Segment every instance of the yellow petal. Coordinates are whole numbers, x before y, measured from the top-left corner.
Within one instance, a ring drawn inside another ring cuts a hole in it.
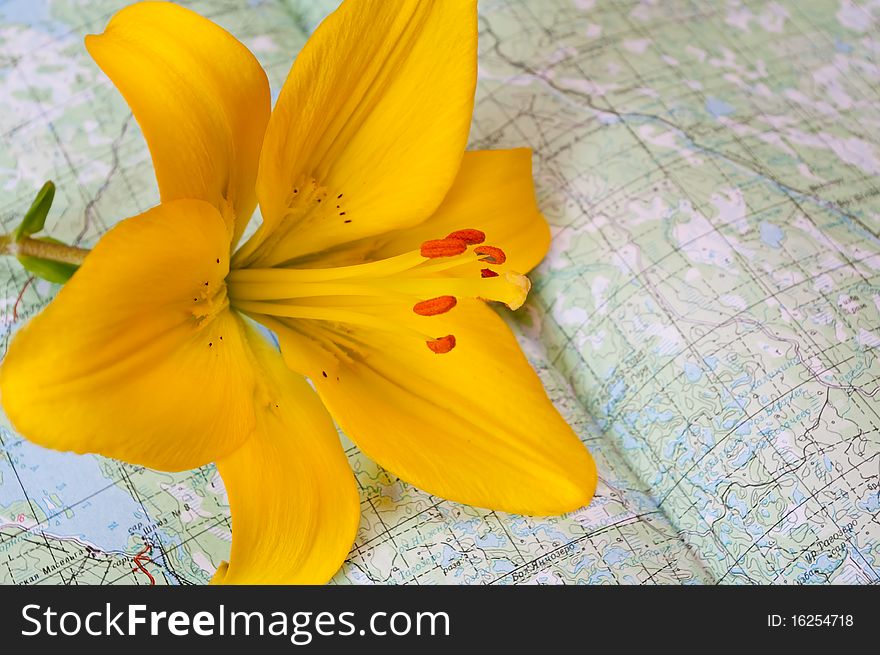
[[[320,371],[306,371],[336,421],[368,456],[406,481],[437,496],[480,507],[531,515],[557,515],[587,504],[595,491],[596,472],[592,457],[553,406],[506,324],[481,301],[463,300],[446,315],[426,317],[393,313],[386,307],[380,310],[394,323],[438,335],[455,334],[457,344],[452,351],[441,355],[433,354],[422,341],[389,332],[350,327],[334,336],[348,355],[326,376]],[[279,333],[282,351],[295,347],[282,329]]]
[[[439,205],[452,183],[463,154],[471,118],[476,77],[476,1],[470,0],[415,2],[404,0],[349,0],[323,22],[296,59],[270,119],[261,157],[257,188],[264,224],[253,240],[245,245],[236,262],[272,265],[338,244],[422,221]]]
[[[506,269],[526,273],[537,265],[547,253],[550,242],[550,231],[546,220],[536,205],[532,173],[531,149],[520,149],[466,152],[459,171],[451,188],[438,209],[421,224],[358,241],[317,257],[316,264],[324,267],[345,265],[388,258],[418,248],[424,241],[441,238],[457,230],[475,228],[486,233],[486,243],[502,248],[507,256]]]
[[[270,385],[257,410],[257,427],[254,437],[232,454],[218,461],[217,466],[227,490],[232,516],[233,540],[229,565],[222,565],[212,581],[232,584],[325,584],[340,567],[354,542],[360,515],[357,489],[333,423],[317,396],[302,377],[287,370],[277,352],[255,335],[250,342]]]
[[[92,56],[125,97],[142,129],[150,149],[163,202],[185,198],[205,200],[219,209],[234,232],[233,244],[237,241],[256,205],[255,182],[260,149],[270,110],[269,86],[264,72],[249,50],[219,26],[193,12],[171,3],[145,2],[122,9],[111,20],[103,34],[87,36],[86,45]]]
[[[3,406],[16,429],[33,442],[54,449],[93,452],[158,469],[177,470],[197,467],[235,450],[253,430],[255,377],[241,322],[226,306],[224,279],[229,265],[229,239],[218,211],[203,201],[181,199],[121,222],[106,234],[49,306],[22,328],[13,339],[0,372],[0,390]]]

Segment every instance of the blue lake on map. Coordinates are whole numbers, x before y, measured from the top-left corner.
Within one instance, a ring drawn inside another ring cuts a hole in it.
[[[0,460],[0,476],[5,481],[0,487],[0,506],[5,506],[21,500],[21,490],[15,480],[16,472],[30,495],[30,500],[51,518],[48,524],[53,535],[64,537],[76,537],[105,551],[125,551],[129,540],[128,525],[145,520],[142,510],[131,496],[103,475],[95,457],[53,451],[36,446],[4,430],[7,451],[15,464],[15,472],[5,457]],[[84,500],[100,491],[100,502]],[[63,511],[68,505],[77,503],[70,511]]]
[[[0,20],[4,23],[18,23],[38,27],[40,31],[52,34],[62,34],[69,31],[69,27],[52,19],[50,12],[50,7],[48,3],[38,2],[31,0],[8,0],[0,4]]]
[[[713,117],[718,118],[723,116],[727,116],[734,113],[734,108],[730,105],[722,100],[714,97],[709,97],[706,101],[706,109]]]
[[[761,221],[759,228],[761,239],[764,243],[773,248],[779,248],[784,238],[784,234],[781,228],[771,223],[765,221]]]

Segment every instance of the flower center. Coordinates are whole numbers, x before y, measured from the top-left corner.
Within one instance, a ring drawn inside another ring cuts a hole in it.
[[[227,278],[228,294],[233,307],[257,320],[262,316],[319,321],[388,330],[424,340],[430,350],[438,354],[447,353],[455,347],[455,336],[450,334],[440,337],[383,316],[382,307],[407,304],[415,315],[428,317],[452,311],[460,298],[476,298],[502,302],[514,310],[523,304],[530,287],[528,277],[499,268],[507,258],[500,248],[483,244],[485,236],[480,230],[466,229],[454,232],[443,238],[424,242],[419,249],[386,259],[362,264],[329,268],[244,268],[231,271]]]

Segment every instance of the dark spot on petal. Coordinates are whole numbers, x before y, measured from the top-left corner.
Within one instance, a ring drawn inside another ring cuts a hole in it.
[[[221,260],[218,257],[216,260],[216,264],[217,263],[219,264]]]
[[[347,224],[352,222],[352,220],[351,219],[348,219],[344,220],[344,224],[345,223]]]
[[[322,371],[322,376],[325,378],[329,377],[328,376],[326,372],[327,371]]]

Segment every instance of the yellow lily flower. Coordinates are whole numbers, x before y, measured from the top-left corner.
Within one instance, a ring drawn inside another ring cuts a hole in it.
[[[162,204],[116,225],[100,240],[55,299],[14,337],[0,375],[3,407],[19,432],[44,447],[105,455],[160,470],[186,470],[215,461],[228,491],[234,532],[230,563],[221,565],[213,581],[228,583],[322,583],[337,571],[354,541],[360,516],[357,490],[330,415],[369,457],[401,478],[437,496],[480,507],[532,515],[556,515],[587,504],[595,490],[595,466],[587,450],[555,410],[506,325],[483,299],[521,306],[530,285],[524,275],[547,253],[550,229],[535,205],[529,150],[465,152],[476,81],[476,1],[348,0],[322,23],[297,58],[272,112],[267,77],[252,54],[230,34],[208,20],[171,3],[138,3],[115,14],[103,34],[86,37],[87,49],[128,101],[150,147]],[[263,223],[237,251],[236,247],[259,200]],[[254,327],[253,320],[275,332],[281,353]]]

